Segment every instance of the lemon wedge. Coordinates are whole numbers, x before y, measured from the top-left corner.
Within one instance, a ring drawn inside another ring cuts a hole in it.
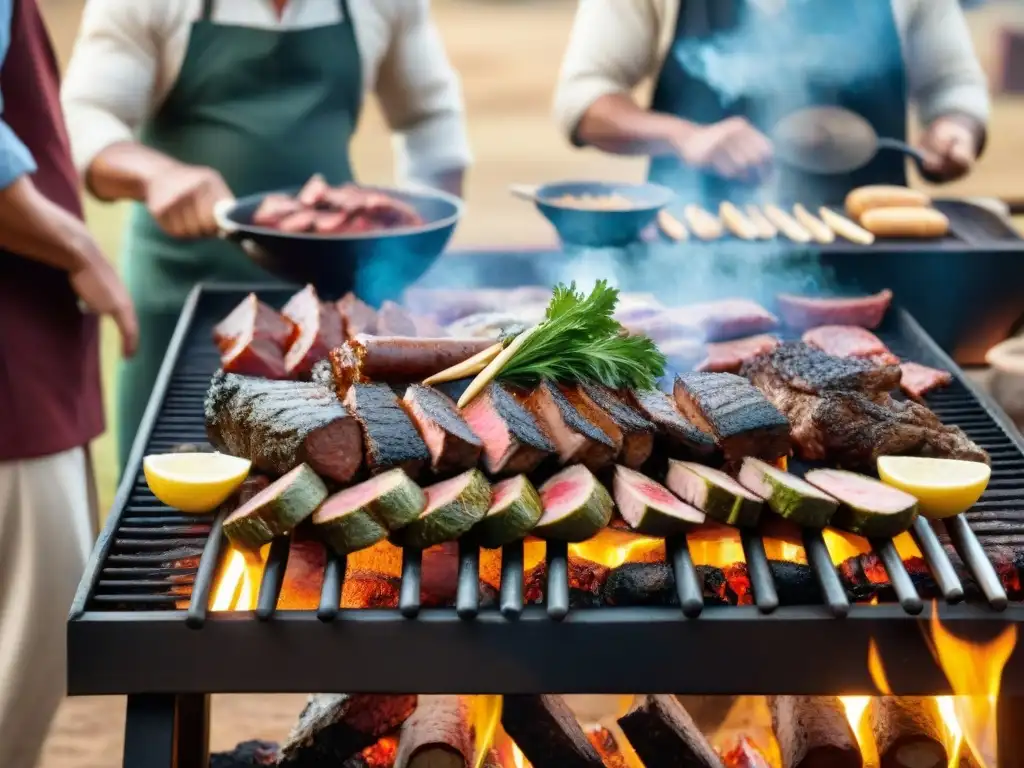
[[[883,482],[907,492],[918,499],[920,513],[931,519],[942,519],[965,512],[977,502],[987,487],[991,473],[990,467],[984,463],[945,459],[895,456],[884,456],[877,459],[878,474]]]
[[[144,474],[149,488],[156,498],[166,505],[188,513],[203,513],[211,511],[225,501],[245,479],[252,463],[248,460],[219,453],[171,453],[145,456],[143,463]]]

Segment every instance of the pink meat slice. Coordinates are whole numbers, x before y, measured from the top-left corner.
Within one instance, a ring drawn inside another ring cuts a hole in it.
[[[834,325],[855,326],[873,330],[880,325],[891,303],[893,295],[891,290],[886,289],[876,294],[861,297],[847,298],[828,298],[800,296],[791,294],[778,294],[777,299],[779,313],[785,325],[798,330],[805,330],[824,325]]]
[[[902,373],[901,378],[901,389],[915,399],[919,399],[929,392],[948,385],[952,382],[952,374],[946,371],[933,368],[912,362],[905,361],[900,363]]]
[[[694,328],[705,341],[718,341],[739,338],[767,332],[778,326],[778,318],[756,302],[744,299],[727,299],[688,305],[665,313],[667,317],[679,325]]]
[[[769,352],[779,346],[780,342],[778,338],[767,333],[733,341],[709,343],[706,347],[706,357],[696,368],[700,371],[723,372],[738,373],[743,363],[759,355]]]
[[[848,357],[868,359],[881,365],[890,364],[898,364],[899,360],[893,355],[882,341],[873,332],[857,326],[843,325],[828,325],[815,328],[804,333],[802,339],[806,343],[836,357]]]

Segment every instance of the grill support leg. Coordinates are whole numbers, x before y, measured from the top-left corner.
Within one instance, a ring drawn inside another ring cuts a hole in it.
[[[997,704],[997,716],[998,762],[999,768],[1024,768],[1024,696],[1000,695]]]
[[[209,757],[209,696],[201,694],[175,695],[166,694],[158,695],[139,694],[128,696],[125,731],[123,768],[207,768]]]

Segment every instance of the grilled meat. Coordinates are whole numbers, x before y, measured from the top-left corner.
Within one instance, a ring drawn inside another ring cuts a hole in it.
[[[549,381],[542,381],[523,401],[554,444],[562,464],[582,464],[593,471],[610,465],[621,449],[621,432],[618,441],[602,429],[596,422],[594,415],[577,391]]]
[[[887,392],[898,387],[901,369],[894,365],[879,366],[862,359],[836,357],[808,344],[800,342],[788,342],[769,352],[752,359],[741,368],[742,374],[753,381],[757,386],[761,386],[757,378],[758,372],[767,368],[770,376],[781,379],[786,385],[803,392],[816,393],[833,390],[852,390],[873,393]]]
[[[393,301],[383,301],[377,315],[377,334],[383,336],[396,336],[415,337],[419,335],[413,318],[408,312]]]
[[[586,383],[581,386],[582,391],[594,408],[608,416],[622,436],[622,448],[618,457],[619,462],[630,468],[638,468],[644,464],[651,455],[654,445],[655,426],[636,409],[627,403],[613,391],[597,383]]]
[[[350,386],[344,400],[345,404],[357,419],[363,431],[367,466],[372,475],[393,468],[401,468],[414,479],[431,459],[426,445],[392,390],[384,384],[357,384]]]
[[[305,462],[318,474],[338,482],[347,482],[356,475],[363,462],[362,438],[359,426],[346,409],[330,391],[316,384],[288,381],[272,381],[221,372],[214,374],[205,402],[205,417],[208,440],[220,451],[250,459],[256,469],[274,475],[282,475]]]
[[[284,352],[298,334],[298,329],[294,323],[258,299],[255,293],[250,293],[213,329],[214,340],[219,350],[224,353],[231,349],[241,337],[266,340]]]
[[[873,361],[881,365],[889,365],[898,364],[899,360],[891,353],[883,342],[871,331],[855,326],[832,325],[818,327],[808,331],[803,336],[803,341],[831,355],[846,358],[859,358]]]
[[[495,476],[512,475],[531,472],[549,455],[556,450],[550,439],[542,432],[532,414],[502,385],[493,382],[463,410],[462,414],[471,429],[482,441],[485,467],[488,473]]]
[[[775,407],[747,379],[728,373],[697,373],[681,374],[675,381],[674,396],[680,411],[699,428],[715,437],[727,461],[733,462],[751,456],[773,461],[790,453],[789,420]]]
[[[482,442],[472,431],[459,412],[454,401],[435,389],[414,383],[407,389],[403,399],[404,405],[423,438],[431,457],[431,466],[435,473],[444,474],[457,472],[476,467],[482,451]]]
[[[910,396],[916,399],[920,399],[930,391],[947,386],[952,383],[952,373],[911,362],[903,361],[900,365],[902,373],[900,384],[902,390]]]
[[[762,334],[756,336],[724,342],[709,343],[705,349],[705,359],[695,368],[700,371],[738,373],[744,362],[777,347],[780,343],[777,337],[766,334]]]
[[[313,285],[308,285],[290,298],[282,310],[282,315],[297,326],[299,332],[285,354],[285,367],[289,376],[304,376],[310,373],[313,366],[317,361],[326,357],[331,349],[343,343],[344,338],[342,317],[333,303],[322,303]]]
[[[656,426],[659,452],[669,457],[682,459],[708,457],[716,453],[716,444],[712,437],[699,429],[682,415],[671,397],[659,390],[631,390],[627,394],[633,405]]]
[[[779,294],[777,298],[779,312],[785,325],[796,330],[805,330],[826,325],[855,326],[868,329],[875,329],[880,325],[891,303],[893,295],[891,290],[886,289],[874,295],[852,298],[827,298],[798,296],[789,294]]]
[[[271,379],[283,379],[288,378],[285,356],[280,346],[271,339],[258,337],[256,328],[252,328],[243,335],[236,338],[232,346],[226,349],[221,357],[221,367],[227,372],[240,375]]]
[[[350,292],[337,302],[337,308],[344,321],[346,334],[349,339],[360,334],[375,334],[377,330],[377,314],[375,310],[361,300],[354,293]]]
[[[342,397],[354,382],[385,381],[395,383],[417,381],[464,361],[492,346],[493,342],[482,339],[383,337],[359,335],[332,351],[330,355],[337,393]]]

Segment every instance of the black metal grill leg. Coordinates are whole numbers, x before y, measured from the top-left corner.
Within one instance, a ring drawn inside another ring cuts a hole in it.
[[[997,725],[998,753],[998,768],[1024,768],[1024,697],[1018,696],[1001,695],[998,700],[996,721]]]
[[[123,766],[127,768],[207,768],[209,761],[209,696],[200,694],[167,695],[128,695]]]
[[[207,768],[209,763],[209,728],[210,700],[208,695],[200,694],[190,694],[176,696],[177,712],[176,732],[177,742],[177,759],[173,768]]]

